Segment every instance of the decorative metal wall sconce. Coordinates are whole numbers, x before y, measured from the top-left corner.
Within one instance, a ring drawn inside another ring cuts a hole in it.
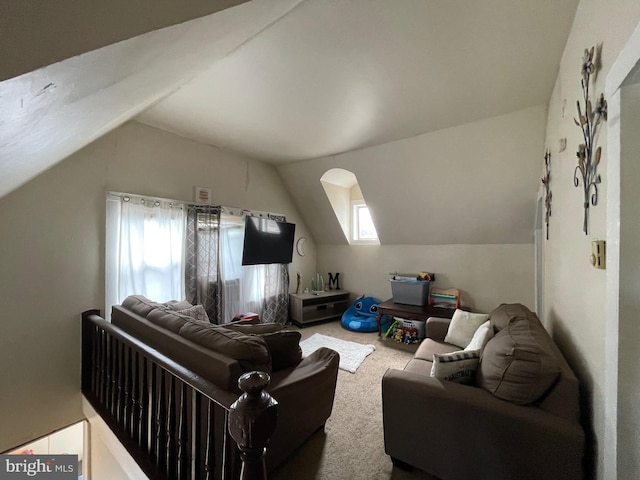
[[[549,240],[549,219],[551,215],[551,209],[552,193],[550,189],[551,171],[550,161],[551,157],[550,151],[547,149],[544,156],[545,164],[545,175],[541,179],[545,189],[545,205],[546,211],[545,215],[546,231],[546,239]]]
[[[597,206],[598,200],[598,185],[602,180],[596,170],[601,158],[601,147],[597,147],[594,153],[594,143],[600,122],[607,119],[607,104],[603,94],[601,94],[594,109],[591,102],[589,88],[591,75],[595,73],[597,68],[594,62],[594,46],[589,50],[585,50],[582,65],[582,78],[581,83],[583,94],[584,110],[579,99],[577,102],[578,118],[574,118],[576,125],[582,129],[584,143],[579,145],[577,153],[578,164],[574,171],[574,186],[579,187],[581,179],[584,195],[584,216],[583,229],[584,233],[588,234],[588,221],[589,205]]]

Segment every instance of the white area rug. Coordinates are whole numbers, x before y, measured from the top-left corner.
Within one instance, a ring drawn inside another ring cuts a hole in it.
[[[375,350],[375,346],[370,344],[360,344],[355,342],[347,341],[317,333],[307,339],[300,342],[300,346],[302,350],[303,357],[306,357],[316,350],[321,347],[326,347],[334,350],[338,352],[340,356],[339,368],[354,374],[358,368],[367,356]]]

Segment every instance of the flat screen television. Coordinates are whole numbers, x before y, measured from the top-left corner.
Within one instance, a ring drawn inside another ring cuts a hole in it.
[[[292,262],[295,228],[295,224],[257,217],[252,217],[248,216],[245,221],[245,228],[243,252],[242,265],[272,264],[274,263],[287,264]]]

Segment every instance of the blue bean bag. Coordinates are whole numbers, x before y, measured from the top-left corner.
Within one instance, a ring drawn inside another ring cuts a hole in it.
[[[378,330],[376,319],[378,312],[377,305],[382,302],[372,297],[365,297],[364,295],[359,298],[346,310],[342,316],[342,326],[350,330],[364,332],[374,332]],[[385,316],[381,321],[383,332],[387,323]]]

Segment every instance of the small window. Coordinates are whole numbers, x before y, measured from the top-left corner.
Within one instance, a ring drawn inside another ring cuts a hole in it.
[[[370,243],[377,244],[379,243],[377,233],[368,208],[366,204],[362,201],[353,202],[352,215],[352,243]]]
[[[372,217],[366,203],[356,177],[354,173],[340,168],[333,168],[324,173],[320,181],[347,241],[353,245],[373,244],[380,245]]]

